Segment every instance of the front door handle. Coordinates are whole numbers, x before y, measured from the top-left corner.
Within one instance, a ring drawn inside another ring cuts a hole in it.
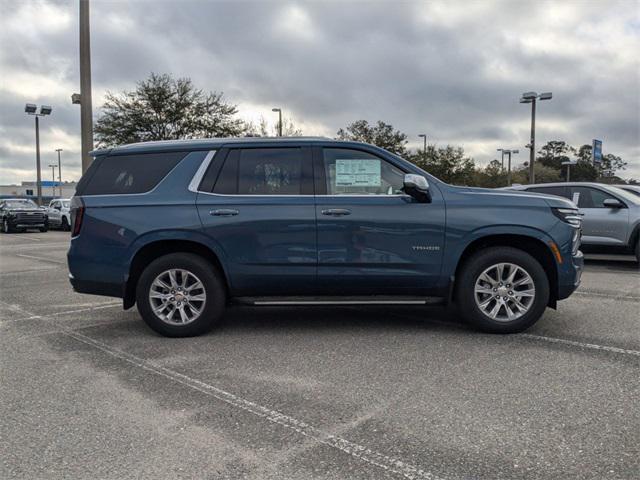
[[[334,216],[341,216],[350,215],[351,211],[347,209],[344,209],[337,208],[333,209],[326,209],[321,212],[323,215]]]
[[[239,211],[235,209],[216,209],[210,211],[209,214],[213,216],[234,216],[239,214]]]

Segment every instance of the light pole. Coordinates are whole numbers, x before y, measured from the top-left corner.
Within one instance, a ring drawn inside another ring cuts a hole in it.
[[[552,97],[552,92],[547,92],[539,94],[535,92],[525,92],[520,99],[520,103],[531,103],[532,107],[531,112],[531,131],[530,142],[527,146],[530,150],[529,175],[529,183],[531,184],[535,183],[534,163],[535,159],[535,126],[536,104],[536,100],[550,100]]]
[[[57,167],[58,166],[54,164],[50,164],[48,165],[52,170],[52,196],[55,197],[55,170]]]
[[[496,150],[500,152],[501,152],[501,168],[503,172],[504,170],[504,158],[505,150],[501,148],[500,148]]]
[[[40,154],[39,131],[39,117],[50,115],[53,107],[44,105],[40,106],[39,113],[37,112],[38,108],[35,104],[25,104],[25,112],[29,115],[35,116],[36,144],[36,152],[37,188],[37,197],[38,205],[42,205],[42,193],[41,170]]]
[[[82,173],[85,173],[92,160],[89,153],[93,148],[92,94],[91,89],[91,64],[90,41],[90,19],[89,0],[79,0],[79,27],[80,85],[80,94],[79,99],[72,98],[73,103],[80,103],[81,111],[81,153]]]
[[[278,127],[278,136],[282,137],[282,110],[279,108],[272,108],[272,112],[278,112],[279,116]]]
[[[425,157],[426,157],[427,149],[427,139],[426,134],[419,134],[418,137],[423,138],[424,152]]]
[[[61,152],[64,150],[60,148],[55,150],[57,152],[58,156],[58,172],[59,186],[60,196],[62,196],[62,187],[61,168]]]
[[[569,182],[570,180],[570,169],[571,165],[576,165],[578,161],[574,161],[568,160],[569,161],[565,161],[561,162],[561,165],[566,165],[567,167],[567,171],[566,182]]]
[[[508,161],[507,180],[507,186],[511,186],[511,166],[512,154],[519,154],[519,150],[517,149],[513,149],[515,150],[507,150],[502,152],[508,154]]]

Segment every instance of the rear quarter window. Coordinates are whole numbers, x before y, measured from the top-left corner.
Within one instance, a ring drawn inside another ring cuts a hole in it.
[[[87,172],[88,178],[80,184],[77,193],[81,195],[111,195],[145,193],[151,190],[186,156],[186,152],[169,152],[167,153],[155,153],[111,156],[101,158],[94,168]]]

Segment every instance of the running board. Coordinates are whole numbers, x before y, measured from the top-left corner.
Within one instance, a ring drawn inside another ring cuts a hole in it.
[[[440,297],[423,297],[401,296],[375,296],[355,297],[337,296],[315,297],[277,297],[237,297],[232,300],[238,303],[259,306],[292,306],[315,305],[438,305],[446,303],[444,299]]]

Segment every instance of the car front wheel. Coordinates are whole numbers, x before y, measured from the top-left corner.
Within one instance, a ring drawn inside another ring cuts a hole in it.
[[[187,253],[176,253],[166,255],[155,260],[145,269],[139,279],[136,291],[136,300],[139,311],[144,321],[155,331],[168,337],[184,337],[200,335],[210,330],[223,314],[226,303],[226,290],[220,274],[214,265],[200,256]]]
[[[11,233],[11,226],[9,223],[8,219],[4,218],[2,224],[2,229],[3,233]]]
[[[464,265],[457,285],[456,300],[465,319],[481,330],[493,333],[515,333],[523,331],[535,323],[543,314],[548,303],[550,292],[548,279],[543,268],[537,260],[524,251],[508,247],[491,247],[475,253]]]

